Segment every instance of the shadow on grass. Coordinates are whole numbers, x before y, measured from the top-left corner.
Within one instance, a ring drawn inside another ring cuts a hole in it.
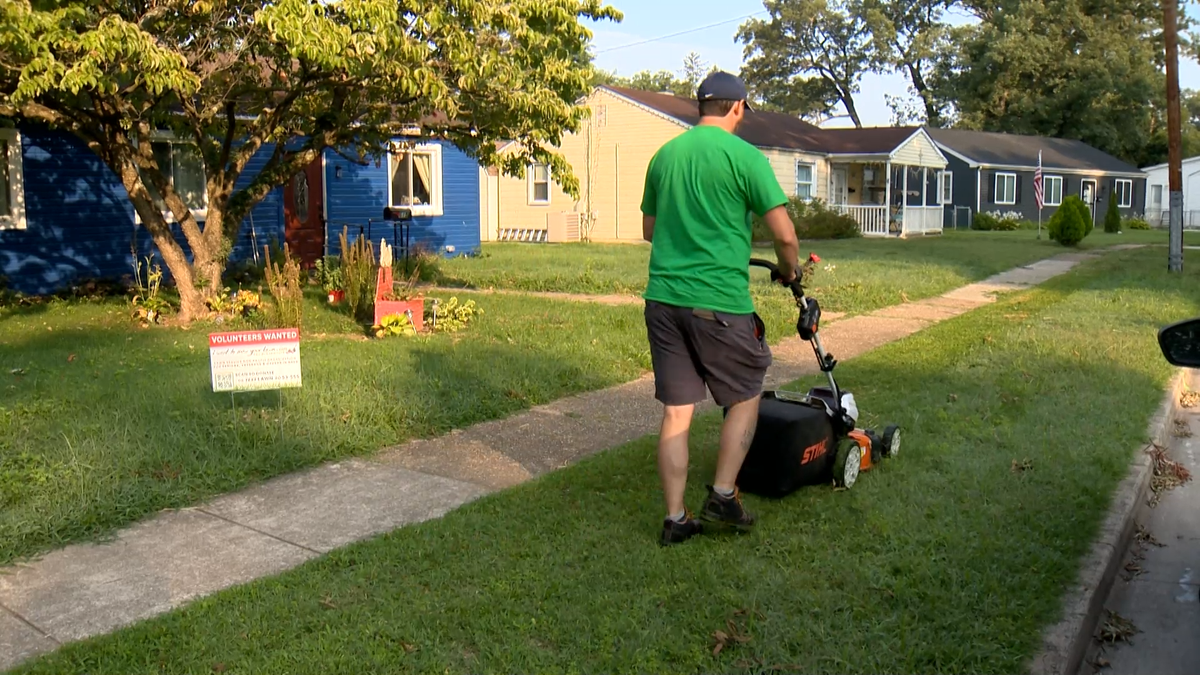
[[[761,520],[755,532],[739,538],[707,536],[664,551],[655,542],[662,513],[651,437],[464,506],[444,517],[343,549],[291,572],[202,600],[189,608],[84,644],[70,646],[20,672],[203,672],[217,664],[248,672],[316,671],[699,672],[930,673],[1015,672],[1038,646],[1040,629],[1056,618],[1060,599],[1157,404],[1169,370],[1143,347],[1100,359],[1075,357],[1054,328],[1029,338],[998,312],[990,321],[946,326],[842,365],[841,379],[855,393],[868,424],[895,421],[904,427],[903,453],[843,492],[813,486],[782,500],[746,499]],[[694,435],[688,503],[697,505],[714,466],[719,413],[703,416]],[[713,657],[714,631],[748,636]],[[1063,298],[1047,293],[1030,310],[1052,306]],[[916,357],[935,344],[939,353]]]
[[[163,508],[186,506],[257,481],[341,457],[368,454],[387,446],[506,415],[572,393],[614,384],[626,379],[611,350],[587,354],[566,346],[532,350],[524,335],[499,343],[487,326],[456,336],[436,336],[424,341],[398,339],[382,341],[307,340],[301,344],[305,387],[282,391],[282,409],[277,391],[231,395],[212,393],[205,334],[201,331],[56,326],[44,333],[31,332],[0,344],[0,364],[20,364],[20,373],[0,372],[0,564],[71,541],[103,535]]]

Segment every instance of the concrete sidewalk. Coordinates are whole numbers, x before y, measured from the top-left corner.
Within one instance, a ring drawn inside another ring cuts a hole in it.
[[[1200,484],[1192,480],[1182,485],[1161,491],[1155,506],[1143,500],[1136,514],[1137,531],[1121,563],[1121,570],[1109,593],[1097,635],[1079,671],[1080,675],[1111,673],[1115,675],[1188,675],[1200,672]],[[1195,477],[1200,475],[1200,407],[1194,407],[1177,416],[1176,430],[1167,449],[1169,457],[1182,465]],[[1186,391],[1196,391],[1200,386],[1200,377],[1195,370],[1186,373]],[[1113,641],[1118,632],[1126,639]]]
[[[658,431],[660,407],[653,399],[652,375],[623,385],[568,398],[501,420],[384,450],[372,458],[339,462],[278,478],[190,509],[166,512],[120,532],[111,543],[70,545],[32,563],[0,570],[0,668],[6,669],[34,655],[168,611],[200,596],[289,569],[335,548],[409,524],[435,518],[482,495],[568,465],[581,458]],[[851,358],[993,301],[993,293],[1026,289],[1050,279],[1101,253],[1068,253],[1004,273],[935,298],[827,322],[821,329],[825,346],[840,360]],[[775,386],[817,371],[811,348],[794,337],[778,344],[767,386]]]

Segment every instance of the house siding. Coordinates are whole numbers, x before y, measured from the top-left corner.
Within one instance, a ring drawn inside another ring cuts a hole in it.
[[[162,262],[145,228],[136,224],[133,207],[119,178],[98,156],[72,134],[36,126],[20,125],[26,225],[24,230],[0,230],[0,271],[11,288],[29,294],[51,293],[87,278],[117,278],[134,273],[134,251],[139,260],[148,255],[161,266]],[[244,222],[230,257],[232,263],[252,256],[254,240],[262,247],[273,239],[282,240],[282,215],[278,189],[273,191],[256,207]],[[246,186],[266,160],[273,148],[263,148],[250,162],[238,185]],[[177,226],[174,231],[186,254],[188,249]]]
[[[654,154],[667,142],[686,131],[686,126],[640,106],[609,91],[597,88],[583,103],[591,112],[578,133],[565,135],[557,150],[566,159],[580,185],[580,199],[575,199],[566,194],[557,183],[552,181],[550,204],[529,204],[529,185],[527,177],[500,176],[497,182],[499,195],[499,228],[546,229],[548,214],[564,212],[584,213],[587,209],[589,158],[589,132],[592,146],[591,208],[598,218],[590,236],[593,241],[610,242],[642,242],[642,234],[640,209],[646,170]]]
[[[1170,202],[1170,191],[1167,165],[1145,169],[1147,176],[1147,185],[1141,204],[1146,218],[1153,226],[1168,226]],[[1200,227],[1200,158],[1190,158],[1182,162],[1183,222],[1184,227],[1193,228]],[[1161,204],[1155,204],[1151,202],[1152,187],[1156,185],[1161,187]]]
[[[978,181],[978,171],[957,157],[947,154],[947,166],[945,170],[951,174],[953,183],[951,194],[952,202],[944,205],[944,227],[948,229],[958,228],[962,229],[967,227],[970,216],[976,212]]]
[[[329,255],[340,254],[340,235],[345,227],[351,240],[360,235],[368,237],[378,251],[379,241],[384,240],[394,247],[403,236],[400,224],[382,220],[388,196],[388,165],[385,157],[381,159],[378,167],[372,160],[364,166],[351,161],[329,149],[325,154],[326,228],[326,249]],[[410,245],[444,255],[458,256],[478,253],[480,246],[480,187],[479,164],[472,158],[452,145],[438,141],[441,151],[442,185],[442,216],[414,216],[409,229]],[[339,167],[342,175],[337,177]]]
[[[982,173],[983,180],[981,210],[985,212],[999,212],[1018,211],[1026,220],[1037,221],[1039,216],[1033,188],[1034,170],[1001,170],[984,167]],[[1059,172],[1052,168],[1043,168],[1043,176],[1060,176],[1063,180],[1062,196],[1064,200],[1069,196],[1081,196],[1084,181],[1094,180],[1096,185],[1096,199],[1092,206],[1094,223],[1100,225],[1107,210],[1109,196],[1115,190],[1116,181],[1124,178],[1105,174],[1083,174]],[[997,204],[995,200],[995,176],[1004,173],[1016,174],[1017,180],[1016,204]],[[1131,216],[1140,214],[1139,204],[1144,202],[1146,183],[1145,178],[1131,178],[1133,192],[1131,206],[1120,209],[1122,216]],[[1044,223],[1056,212],[1058,207],[1048,205],[1041,210],[1041,217]]]
[[[917,132],[904,143],[894,150],[892,154],[892,164],[902,164],[916,166],[936,166],[941,164],[940,152],[937,148],[924,133]]]
[[[769,161],[773,171],[784,193],[790,197],[795,196],[796,192],[796,165],[798,160],[813,165],[814,197],[824,201],[828,199],[830,169],[828,161],[822,156],[814,154],[782,149],[768,149],[761,150]]]

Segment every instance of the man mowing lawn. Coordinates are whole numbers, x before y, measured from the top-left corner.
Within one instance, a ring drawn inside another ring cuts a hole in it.
[[[688,460],[688,437],[694,409],[710,391],[716,404],[728,409],[721,433],[717,467],[700,515],[702,522],[745,530],[754,524],[754,517],[744,509],[735,481],[754,434],[762,385],[772,357],[750,295],[748,265],[751,252],[751,211],[763,218],[773,233],[783,283],[790,283],[797,274],[799,249],[795,229],[786,211],[787,200],[764,154],[733,134],[748,109],[746,86],[734,75],[717,71],[704,80],[698,88],[699,124],[661,147],[648,165],[642,203],[644,239],[652,243],[644,310],[658,400],[665,405],[658,446],[658,466],[668,513],[663,525],[661,544],[681,543],[704,529],[684,505]]]

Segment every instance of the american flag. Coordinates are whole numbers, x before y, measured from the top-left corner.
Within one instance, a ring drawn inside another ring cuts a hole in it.
[[[1043,208],[1044,200],[1042,166],[1042,152],[1039,150],[1037,167],[1034,174],[1034,188],[1036,203],[1039,210]]]

